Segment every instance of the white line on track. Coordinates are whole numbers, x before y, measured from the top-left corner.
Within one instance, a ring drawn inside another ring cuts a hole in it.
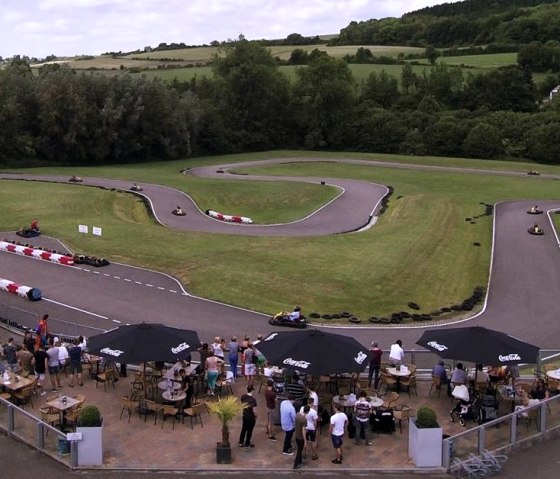
[[[143,283],[139,281],[134,281],[135,284],[142,285]]]
[[[154,285],[147,283],[146,282],[146,286],[149,287],[154,287]]]
[[[157,287],[158,290],[166,290],[166,288],[161,287]]]
[[[113,276],[114,279],[121,279],[120,276]]]
[[[89,311],[56,301],[43,297],[42,300],[45,301],[74,310],[87,314],[103,319],[109,319],[108,317],[94,313]]]
[[[128,278],[124,278],[124,281],[127,282],[132,282],[132,280]]]
[[[104,273],[103,276],[108,277],[112,276],[111,275],[107,273]]]
[[[121,321],[113,319],[112,321],[119,324],[121,323]]]

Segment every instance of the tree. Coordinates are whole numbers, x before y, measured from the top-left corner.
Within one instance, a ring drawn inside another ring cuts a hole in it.
[[[309,148],[342,148],[347,144],[348,126],[354,104],[354,81],[350,70],[344,61],[325,56],[321,56],[310,62],[308,66],[297,70],[297,79],[294,90],[296,108],[295,113],[299,121],[299,126],[305,138],[305,146]]]
[[[499,129],[487,123],[477,123],[469,132],[463,144],[463,149],[466,156],[474,158],[491,158],[503,153],[502,140],[502,136]]]
[[[394,104],[398,98],[399,94],[398,83],[397,79],[394,78],[387,74],[386,70],[382,70],[379,74],[375,72],[370,73],[362,88],[361,101],[367,101],[371,102],[375,105],[387,108]]]
[[[544,124],[533,128],[526,132],[524,138],[526,146],[526,157],[541,162],[553,164],[560,164],[560,141],[558,141],[558,132],[560,128],[560,120],[559,122]]]
[[[425,55],[429,62],[431,66],[435,65],[437,59],[440,55],[439,51],[435,49],[436,48],[432,45],[428,45],[425,50]]]

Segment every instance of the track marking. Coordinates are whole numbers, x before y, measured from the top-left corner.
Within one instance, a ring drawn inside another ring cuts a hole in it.
[[[146,282],[145,286],[150,287],[154,287],[154,285],[147,283]]]
[[[128,278],[124,278],[124,281],[127,282],[132,282],[132,280]]]
[[[143,283],[138,281],[134,281],[135,284],[142,285]]]
[[[74,310],[87,314],[103,319],[109,319],[108,317],[91,312],[83,309],[68,305],[68,304],[60,302],[43,297],[42,300],[68,308]]]
[[[122,277],[118,276],[113,275],[113,278],[116,279],[122,279],[120,278]]]
[[[157,287],[158,290],[166,290],[166,288],[161,287]]]
[[[119,324],[121,323],[121,321],[113,319],[112,321]]]

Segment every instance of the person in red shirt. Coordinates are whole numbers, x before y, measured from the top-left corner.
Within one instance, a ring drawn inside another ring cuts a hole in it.
[[[49,332],[48,331],[48,321],[49,315],[45,314],[41,319],[38,324],[36,330],[35,351],[38,351],[40,345],[46,345],[48,337]]]
[[[38,221],[37,219],[33,219],[31,223],[30,229],[35,231],[39,231],[39,226]]]

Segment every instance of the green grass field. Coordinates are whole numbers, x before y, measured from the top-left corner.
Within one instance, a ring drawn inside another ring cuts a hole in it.
[[[449,65],[465,65],[479,69],[490,69],[517,64],[517,53],[498,53],[494,54],[477,55],[441,57],[438,58],[438,63],[445,63]]]
[[[475,286],[487,284],[492,218],[487,216],[472,225],[463,218],[484,213],[482,202],[492,203],[505,199],[558,199],[557,182],[553,180],[414,171],[321,162],[309,164],[297,163],[244,170],[262,174],[304,175],[357,178],[393,186],[394,194],[385,213],[375,227],[364,233],[311,238],[264,238],[175,232],[155,224],[146,211],[142,202],[128,194],[70,185],[8,181],[2,181],[0,219],[5,230],[14,230],[38,216],[45,234],[59,237],[76,251],[103,256],[115,261],[144,266],[169,273],[180,279],[193,294],[271,313],[297,303],[309,311],[332,312],[348,310],[363,318],[404,310],[409,301],[418,302],[424,312],[456,303],[469,296]],[[132,181],[161,183],[187,191],[203,209],[208,207],[272,222],[304,215],[336,193],[311,184],[302,195],[291,195],[289,183],[233,182],[184,177],[177,172],[186,166],[220,164],[264,158],[313,156],[336,157],[341,155],[294,152],[268,152],[169,162],[93,168],[50,168],[33,169],[26,172],[121,178]],[[386,155],[343,154],[348,157],[386,161],[526,171],[530,164],[425,157],[417,158]],[[77,231],[77,224],[102,226],[103,237],[81,236]],[[152,248],[153,244],[166,244],[165,255]],[[546,172],[560,172],[560,168],[548,166]]]

